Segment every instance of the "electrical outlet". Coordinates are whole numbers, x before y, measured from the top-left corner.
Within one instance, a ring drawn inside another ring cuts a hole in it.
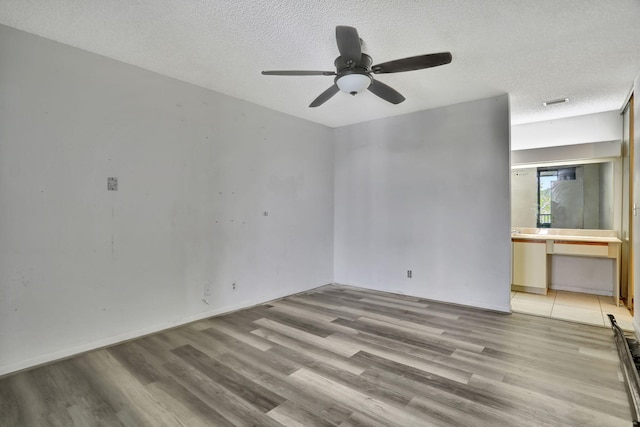
[[[407,278],[412,278],[412,270],[407,270]]]
[[[232,290],[236,290],[236,283],[234,283],[236,282],[232,283]]]
[[[116,177],[108,177],[107,180],[107,187],[108,191],[118,191],[118,178]]]

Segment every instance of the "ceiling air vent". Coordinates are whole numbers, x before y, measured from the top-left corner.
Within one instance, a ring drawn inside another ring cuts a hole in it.
[[[569,101],[569,98],[559,98],[561,99],[557,99],[548,101],[542,103],[543,106],[549,106],[557,104],[565,103]]]

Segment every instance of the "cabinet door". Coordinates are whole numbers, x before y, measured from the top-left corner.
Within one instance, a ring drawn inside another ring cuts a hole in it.
[[[545,241],[534,242],[513,242],[513,255],[512,284],[518,286],[547,289],[547,264],[546,245]]]

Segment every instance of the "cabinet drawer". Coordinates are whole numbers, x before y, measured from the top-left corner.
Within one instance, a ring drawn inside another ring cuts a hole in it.
[[[604,257],[608,257],[609,253],[609,248],[607,243],[599,243],[569,242],[555,243],[554,241],[553,250],[553,254],[566,255],[585,256]]]

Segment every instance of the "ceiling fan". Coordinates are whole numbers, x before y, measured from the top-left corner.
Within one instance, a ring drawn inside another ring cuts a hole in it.
[[[379,81],[373,79],[373,74],[395,73],[423,69],[448,64],[453,60],[450,52],[445,52],[409,57],[378,64],[372,66],[372,57],[362,52],[362,42],[355,27],[345,26],[336,26],[336,33],[337,44],[340,55],[333,61],[337,71],[317,71],[295,70],[261,71],[263,75],[291,76],[335,76],[334,84],[322,93],[308,106],[317,107],[323,104],[341,90],[347,94],[355,95],[367,89],[374,94],[391,103],[398,104],[404,101],[405,97],[389,86]]]

